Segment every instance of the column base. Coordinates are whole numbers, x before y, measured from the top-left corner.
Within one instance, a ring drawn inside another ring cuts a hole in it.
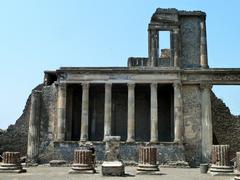
[[[128,138],[126,142],[130,143],[134,143],[136,141],[132,138],[129,139]]]
[[[160,142],[156,139],[152,139],[154,140],[150,140],[150,143],[158,143]]]
[[[178,139],[173,139],[175,140],[172,142],[176,143],[180,143],[178,144],[182,143],[182,140]]]

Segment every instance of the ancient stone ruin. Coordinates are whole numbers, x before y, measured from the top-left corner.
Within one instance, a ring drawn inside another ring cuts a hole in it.
[[[105,176],[124,176],[125,174],[125,166],[123,162],[121,160],[119,151],[120,145],[120,136],[106,136],[105,139],[106,144],[105,151],[105,159],[103,163],[102,164],[102,175]]]
[[[18,152],[4,152],[3,155],[3,161],[0,165],[0,173],[25,173],[26,171],[26,169],[23,169],[20,161],[20,153]]]
[[[28,136],[27,152],[28,162],[33,163],[44,163],[58,159],[73,163],[74,149],[79,148],[79,142],[91,142],[96,149],[96,161],[103,161],[105,157],[105,141],[107,136],[121,136],[121,141],[119,151],[121,158],[124,162],[138,162],[138,149],[150,142],[157,150],[157,163],[164,164],[175,162],[187,162],[191,166],[210,162],[213,139],[218,140],[213,143],[222,144],[224,133],[218,133],[224,130],[217,125],[224,121],[216,110],[221,104],[211,93],[212,85],[240,85],[240,68],[208,68],[206,25],[206,13],[199,11],[183,11],[175,9],[164,9],[158,8],[152,16],[148,28],[148,57],[129,57],[127,67],[64,67],[51,71],[45,71],[44,81],[42,85],[34,89],[32,93],[20,122],[29,123],[25,127],[26,136]],[[163,31],[168,31],[170,35],[170,49],[161,49],[161,40],[158,35]],[[239,145],[238,140],[234,140],[236,150]]]

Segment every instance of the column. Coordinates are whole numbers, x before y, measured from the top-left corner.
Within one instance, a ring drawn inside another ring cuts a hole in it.
[[[104,114],[104,140],[106,137],[107,136],[111,135],[111,123],[112,119],[111,114],[112,114],[111,110],[112,111],[111,107],[112,101],[111,103],[112,97],[112,84],[110,83],[106,83],[105,86],[105,97]]]
[[[202,19],[200,23],[200,66],[203,68],[208,68],[208,62],[207,47],[207,41],[206,30],[205,17],[203,18]]]
[[[128,84],[128,127],[127,142],[134,142],[135,140],[135,84],[131,83],[133,84]]]
[[[27,157],[29,162],[37,162],[38,155],[39,139],[39,129],[40,117],[41,95],[41,91],[33,90],[31,95],[30,114],[29,121],[28,140],[27,153]]]
[[[154,29],[149,29],[149,36],[148,34],[149,42],[148,40],[149,44],[149,56],[148,65],[153,67],[156,66],[157,66],[157,61],[159,57],[159,37],[158,30]]]
[[[151,115],[150,114],[151,121],[151,137],[150,141],[153,142],[158,142],[158,105],[157,88],[157,83],[153,83],[150,85],[151,89],[151,111],[150,109]]]
[[[202,111],[202,162],[209,162],[210,160],[212,144],[213,140],[212,133],[212,126],[211,107],[211,89],[212,85],[208,83],[204,83],[200,85],[200,86],[202,90],[202,101],[201,105]]]
[[[89,112],[89,83],[82,83],[82,105],[81,122],[81,134],[80,141],[88,141],[88,120],[89,114],[88,116]]]
[[[183,132],[182,133],[183,125],[183,121],[182,102],[181,84],[180,82],[175,82],[173,83],[174,91],[174,142],[182,142]]]
[[[173,55],[174,59],[174,67],[179,67],[179,29],[174,29],[173,32],[173,37],[174,35],[173,40],[174,46],[173,44],[174,50],[174,57]]]
[[[66,139],[67,141],[71,141],[72,137],[72,125],[73,115],[72,117],[73,113],[73,90],[70,86],[70,88],[68,88],[67,99],[67,111],[66,120],[67,118],[66,127]]]
[[[65,140],[65,136],[66,120],[66,84],[58,84],[58,92],[57,109],[57,140],[59,141],[63,141]]]

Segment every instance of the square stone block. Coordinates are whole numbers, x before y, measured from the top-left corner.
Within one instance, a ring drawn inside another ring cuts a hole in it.
[[[125,169],[123,162],[119,161],[104,161],[102,165],[102,175],[105,176],[124,176],[125,174],[125,172],[124,167]]]

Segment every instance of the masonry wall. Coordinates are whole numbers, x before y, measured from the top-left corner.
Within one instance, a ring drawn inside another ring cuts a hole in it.
[[[193,166],[198,165],[201,160],[201,94],[200,89],[198,85],[185,85],[182,87],[183,101],[183,109],[184,129],[184,135],[185,151],[186,161],[189,162],[190,166]]]
[[[199,63],[200,57],[200,21],[199,17],[195,17],[191,16],[187,17],[183,16],[185,17],[181,18],[181,35],[180,42],[181,42],[180,46],[181,50],[180,59],[181,65],[179,65],[183,68],[192,68],[197,67],[197,69],[200,65],[200,61]]]
[[[191,165],[193,165],[200,161],[201,139],[201,110],[200,91],[198,86],[194,85],[184,85],[183,88],[184,120],[185,132],[184,142],[185,144],[184,148],[186,159]],[[47,162],[52,159],[56,158],[59,153],[58,151],[56,155],[56,146],[53,141],[57,126],[56,115],[57,88],[54,84],[50,86],[44,86],[40,85],[35,88],[42,91],[41,120],[40,124],[41,128],[40,139],[41,143],[40,148],[40,154],[41,162]],[[212,93],[211,100],[212,98],[212,117],[213,121],[214,143],[217,144],[230,144],[231,148],[231,158],[235,156],[235,152],[240,150],[240,139],[238,138],[240,127],[240,117],[231,115],[230,111],[223,101],[219,99]],[[30,98],[28,98],[23,113],[14,125],[10,125],[6,131],[0,133],[0,154],[4,151],[20,151],[22,156],[26,155],[27,145],[27,139],[30,103]],[[63,145],[57,146],[58,149],[65,149],[70,145]]]

